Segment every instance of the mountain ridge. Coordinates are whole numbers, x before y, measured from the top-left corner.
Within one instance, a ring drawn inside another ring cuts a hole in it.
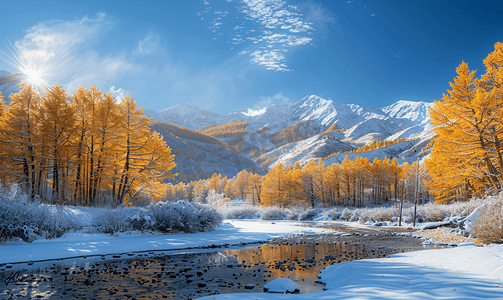
[[[426,146],[434,136],[428,110],[433,104],[429,102],[401,100],[383,108],[356,104],[342,104],[314,95],[308,95],[295,102],[275,104],[257,109],[248,108],[224,115],[201,109],[191,104],[178,105],[164,109],[156,115],[160,118],[167,116],[185,116],[183,120],[173,117],[168,121],[180,126],[184,125],[195,130],[236,122],[246,122],[246,133],[240,134],[239,137],[221,136],[219,139],[234,147],[244,157],[251,158],[266,171],[271,166],[279,162],[289,165],[297,161],[304,163],[311,158],[325,159],[327,163],[341,162],[346,154],[352,157],[367,155],[372,158],[396,157],[400,163],[423,159],[430,153]],[[392,140],[407,139],[408,141],[384,148],[362,153],[351,153],[353,150],[376,141]]]

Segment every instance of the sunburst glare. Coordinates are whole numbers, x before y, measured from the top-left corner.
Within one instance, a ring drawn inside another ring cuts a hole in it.
[[[14,45],[10,43],[14,50],[8,48],[10,55],[1,50],[5,57],[1,58],[19,71],[19,76],[29,84],[37,91],[42,91],[49,87],[49,85],[45,79],[47,75],[46,72],[51,66],[51,64],[47,64],[49,58],[41,59],[31,58],[26,56],[19,53]]]

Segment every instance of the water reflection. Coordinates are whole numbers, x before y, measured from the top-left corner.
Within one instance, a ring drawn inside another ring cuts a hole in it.
[[[158,254],[150,255],[136,254],[130,257],[123,255],[121,259],[111,260],[89,260],[85,263],[71,264],[51,264],[37,269],[33,268],[28,271],[22,271],[16,275],[17,281],[6,284],[0,281],[0,299],[30,298],[49,299],[57,298],[72,299],[87,299],[91,298],[114,299],[137,298],[135,299],[160,298],[186,299],[220,293],[244,292],[246,284],[254,284],[253,292],[261,292],[266,283],[276,278],[289,278],[297,282],[301,288],[301,293],[321,290],[323,285],[314,283],[320,271],[332,263],[361,258],[363,254],[361,247],[350,244],[327,242],[305,242],[300,244],[286,245],[267,245],[236,250],[197,254],[162,255]],[[6,277],[14,271],[4,270],[0,276]]]

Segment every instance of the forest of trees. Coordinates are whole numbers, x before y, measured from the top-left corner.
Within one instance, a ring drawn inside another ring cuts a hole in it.
[[[479,79],[475,77],[475,71],[470,71],[464,61],[456,70],[458,75],[450,85],[452,89],[439,101],[435,101],[434,106],[430,110],[430,117],[434,126],[434,131],[438,136],[434,139],[430,157],[425,163],[433,180],[428,186],[435,195],[438,201],[445,201],[463,199],[499,192],[503,186],[503,43],[499,42],[495,44],[495,50],[486,57],[483,62],[487,70]]]
[[[399,139],[390,140],[378,141],[374,141],[371,143],[367,145],[362,146],[354,150],[337,152],[331,154],[323,159],[327,159],[340,154],[345,153],[361,153],[375,150],[390,146],[401,142],[408,141],[413,141],[419,139],[417,138],[412,138],[410,139],[406,138],[403,138]],[[331,138],[335,139],[335,137],[329,136],[325,137],[327,138]]]
[[[18,184],[33,201],[37,196],[43,201],[55,204],[93,205],[104,204],[127,205],[143,196],[158,196],[164,185],[164,180],[173,176],[170,171],[175,165],[173,155],[161,136],[149,129],[150,119],[146,118],[129,95],[119,102],[110,93],[106,95],[94,85],[88,90],[81,86],[70,98],[59,84],[39,93],[28,84],[22,83],[20,92],[10,95],[10,104],[6,106],[0,93],[0,182],[4,185]]]
[[[248,131],[245,129],[248,124],[247,122],[232,122],[219,125],[215,125],[209,128],[205,127],[198,130],[204,134],[218,138],[241,137],[247,135]]]
[[[369,160],[358,156],[353,162],[346,156],[341,163],[325,166],[322,160],[311,159],[303,165],[298,162],[288,167],[279,162],[272,165],[264,176],[243,170],[231,179],[215,173],[208,179],[189,182],[165,183],[176,176],[169,171],[175,166],[174,155],[158,133],[151,130],[152,125],[129,95],[119,101],[110,94],[105,94],[93,85],[88,89],[81,87],[70,98],[59,84],[39,93],[27,83],[23,83],[19,92],[9,96],[10,104],[6,105],[0,93],[0,183],[5,186],[18,184],[29,197],[54,204],[93,205],[112,204],[126,206],[139,199],[168,200],[187,199],[198,202],[204,202],[209,192],[223,193],[229,198],[241,198],[261,206],[318,205],[353,205],[378,204],[388,199],[414,198],[427,201],[432,193],[437,201],[467,200],[472,197],[501,191],[503,187],[503,43],[498,42],[484,61],[486,72],[478,79],[464,61],[457,69],[457,75],[447,94],[429,110],[436,135],[431,144],[431,154],[424,164],[399,165],[397,159]],[[190,138],[218,144],[226,144],[213,137],[173,125],[157,122],[155,126],[176,131]],[[214,136],[245,133],[246,123],[231,123],[202,129]],[[376,142],[351,152],[364,152],[404,141],[400,140]],[[276,157],[258,161],[264,167],[273,162]],[[262,150],[254,152],[251,156],[258,156]]]
[[[207,194],[212,190],[223,194],[229,199],[238,198],[244,199],[251,204],[265,206],[286,206],[295,205],[324,206],[339,205],[362,206],[370,204],[378,204],[390,199],[414,199],[417,186],[417,195],[420,202],[429,201],[429,194],[424,183],[428,178],[428,174],[423,164],[404,164],[400,166],[395,158],[390,161],[387,157],[383,160],[376,159],[371,163],[365,158],[356,158],[353,162],[346,156],[343,162],[325,167],[323,161],[310,160],[303,166],[298,162],[291,166],[286,166],[279,162],[272,166],[266,175],[262,176],[243,170],[232,178],[223,177],[219,174],[213,174],[211,178],[187,183],[180,182],[174,185],[168,184],[165,197],[170,200],[187,199],[198,202],[203,202]]]

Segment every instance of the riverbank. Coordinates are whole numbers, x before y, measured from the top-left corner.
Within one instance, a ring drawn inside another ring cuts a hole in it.
[[[319,276],[321,282],[326,283],[326,290],[307,294],[284,295],[260,293],[246,294],[241,293],[211,296],[200,298],[206,300],[218,300],[222,299],[231,300],[251,299],[258,300],[280,300],[337,299],[501,299],[503,294],[503,245],[492,245],[484,247],[479,247],[473,243],[468,243],[451,248],[418,251],[396,254],[381,258],[350,261],[332,265],[323,270]]]
[[[138,299],[153,298],[162,298],[189,299],[207,295],[262,291],[267,283],[277,278],[291,278],[301,287],[301,293],[309,293],[323,290],[324,284],[315,282],[320,272],[328,266],[348,261],[370,258],[382,257],[395,253],[425,249],[420,239],[385,234],[353,233],[332,233],[293,235],[273,240],[264,245],[239,245],[205,249],[201,247],[190,250],[134,252],[113,255],[95,256],[22,264],[11,264],[0,273],[3,290],[0,297],[12,298],[35,297],[43,299],[59,298],[86,299],[100,298],[115,299],[134,298]],[[287,225],[274,222],[268,226],[281,228]],[[260,228],[255,221],[254,228]]]

